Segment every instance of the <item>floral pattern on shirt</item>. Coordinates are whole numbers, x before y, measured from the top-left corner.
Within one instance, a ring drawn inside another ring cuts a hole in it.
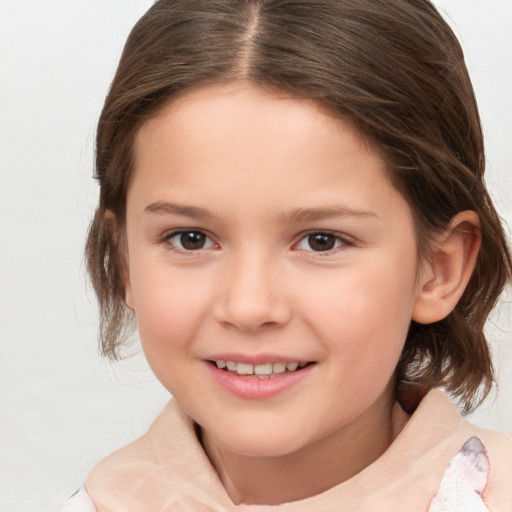
[[[490,465],[485,447],[478,437],[471,437],[465,444],[449,465],[444,474],[439,490],[432,500],[428,512],[489,512],[482,497],[486,487],[489,475]]]

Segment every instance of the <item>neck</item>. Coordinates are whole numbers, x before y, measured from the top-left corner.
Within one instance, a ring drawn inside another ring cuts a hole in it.
[[[206,432],[202,431],[203,445],[226,491],[233,503],[274,505],[303,499],[323,492],[351,478],[373,462],[385,452],[403,426],[394,426],[392,416],[393,402],[391,398],[382,397],[370,409],[350,423],[322,438],[292,453],[276,457],[258,457],[241,455],[228,451]]]

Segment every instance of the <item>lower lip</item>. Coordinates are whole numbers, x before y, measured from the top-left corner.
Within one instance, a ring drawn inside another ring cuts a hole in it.
[[[241,376],[235,373],[219,369],[209,362],[206,363],[213,378],[219,385],[233,394],[246,399],[261,400],[275,396],[294,386],[304,379],[310,372],[314,365],[309,365],[302,369],[292,372],[269,378],[264,378]]]

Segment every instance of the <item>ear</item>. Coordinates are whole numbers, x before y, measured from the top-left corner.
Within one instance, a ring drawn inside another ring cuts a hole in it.
[[[452,220],[445,231],[434,243],[430,261],[424,265],[421,274],[416,298],[413,311],[412,319],[419,323],[426,324],[432,323],[443,319],[451,313],[461,297],[472,275],[481,243],[480,221],[477,213],[473,211],[464,211],[457,214]]]
[[[132,289],[130,280],[128,254],[127,247],[116,216],[111,210],[106,210],[104,214],[104,219],[110,233],[110,237],[113,245],[115,246],[120,266],[120,274],[125,292],[124,300],[127,307],[132,311],[134,311]]]

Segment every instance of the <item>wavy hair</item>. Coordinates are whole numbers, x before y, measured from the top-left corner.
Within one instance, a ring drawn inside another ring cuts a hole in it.
[[[483,181],[485,162],[482,132],[477,106],[459,41],[429,0],[158,0],[136,24],[127,41],[98,124],[96,148],[96,177],[100,184],[100,202],[89,231],[86,249],[88,270],[99,301],[101,318],[100,337],[103,354],[117,359],[119,347],[127,340],[132,328],[130,311],[125,306],[122,273],[123,248],[114,233],[124,226],[127,186],[133,166],[135,136],[143,124],[168,102],[195,86],[243,81],[317,101],[335,114],[352,120],[363,136],[367,137],[385,158],[392,182],[408,202],[414,217],[420,258],[428,258],[430,241],[461,210],[477,211],[481,221],[482,243],[473,276],[455,310],[443,320],[426,326],[412,322],[396,372],[397,394],[402,404],[411,411],[424,390],[443,385],[468,411],[486,395],[493,385],[492,359],[482,328],[511,275],[511,257],[502,225]],[[113,212],[117,229],[109,229],[107,212]]]

